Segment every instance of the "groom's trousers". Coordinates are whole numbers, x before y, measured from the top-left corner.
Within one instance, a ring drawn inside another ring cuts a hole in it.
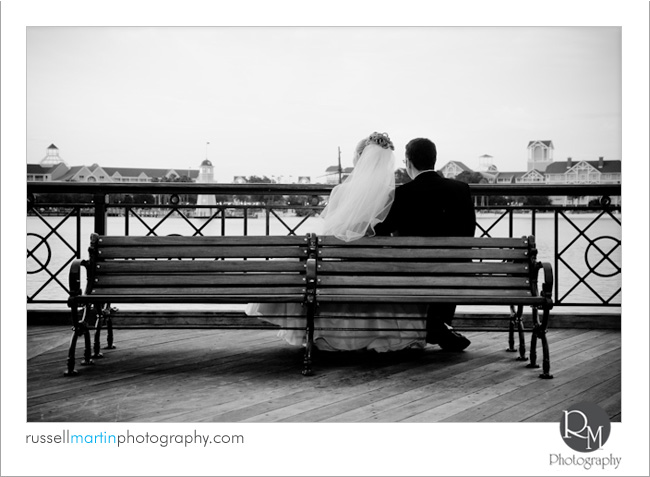
[[[452,304],[433,304],[428,306],[427,313],[427,331],[434,331],[435,329],[439,329],[441,324],[444,323],[450,326],[454,317],[456,305]]]

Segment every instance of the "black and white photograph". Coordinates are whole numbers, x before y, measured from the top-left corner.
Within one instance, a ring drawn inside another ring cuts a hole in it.
[[[3,60],[8,36],[20,39],[23,48],[4,62],[24,69],[3,83],[3,137],[11,141],[2,154],[3,450],[25,460],[4,465],[2,475],[88,475],[90,464],[97,475],[492,475],[595,474],[642,475],[647,471],[648,411],[647,292],[648,62],[647,3],[633,1],[624,9],[603,1],[582,21],[585,1],[554,3],[534,21],[511,2],[500,2],[515,16],[499,21],[484,3],[470,2],[471,14],[458,6],[361,2],[319,14],[301,11],[296,2],[280,2],[299,11],[297,17],[264,17],[271,5],[251,2],[226,12],[226,2],[194,3],[177,16],[167,3],[133,2],[133,12],[120,2],[107,15],[68,3],[10,2],[3,10]],[[21,195],[27,198],[26,214],[13,206]],[[646,38],[638,54],[628,44]],[[25,243],[26,265],[16,257]],[[20,20],[9,29],[8,12]]]

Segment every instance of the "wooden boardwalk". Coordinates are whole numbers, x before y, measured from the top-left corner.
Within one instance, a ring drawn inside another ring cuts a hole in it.
[[[621,421],[621,335],[619,330],[551,329],[549,334],[552,380],[538,379],[539,370],[525,369],[525,363],[515,361],[516,353],[505,352],[508,334],[498,331],[463,332],[473,344],[463,353],[450,353],[430,344],[425,350],[383,354],[371,353],[319,353],[316,358],[313,378],[300,375],[302,352],[280,341],[273,330],[210,330],[206,329],[154,330],[115,330],[117,350],[103,350],[105,357],[94,366],[78,367],[80,374],[75,378],[65,378],[63,374],[70,332],[70,326],[29,326],[28,331],[27,393],[27,421],[33,422],[292,422],[559,422],[561,411],[576,402],[591,401],[601,406],[615,423]]]

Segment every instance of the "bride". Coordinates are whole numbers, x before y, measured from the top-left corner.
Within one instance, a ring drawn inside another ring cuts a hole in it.
[[[393,144],[387,134],[375,132],[358,143],[353,160],[354,170],[344,182],[333,189],[328,204],[320,216],[324,219],[322,235],[332,235],[344,241],[352,241],[367,236],[375,236],[374,227],[385,219],[392,205],[395,187],[394,172],[395,161]],[[314,333],[314,343],[319,350],[334,351],[369,350],[380,352],[425,347],[426,305],[368,304],[350,303],[346,304],[324,303],[319,306],[319,314],[327,316],[315,318],[315,328],[366,328],[366,331],[356,331],[317,329]],[[305,342],[305,324],[303,306],[293,303],[265,304],[253,303],[246,306],[246,313],[268,322],[293,329],[281,329],[277,335],[292,345],[303,346]],[[386,328],[400,331],[381,331]]]

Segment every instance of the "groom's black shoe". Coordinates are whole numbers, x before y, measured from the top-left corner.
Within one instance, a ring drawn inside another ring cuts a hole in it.
[[[443,323],[443,325],[427,331],[426,343],[437,344],[443,349],[447,351],[462,351],[468,347],[471,343],[470,340],[454,330],[449,326]]]

